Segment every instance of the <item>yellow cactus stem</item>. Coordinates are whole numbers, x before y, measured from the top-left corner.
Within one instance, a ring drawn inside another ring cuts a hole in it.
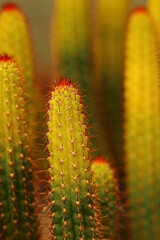
[[[35,215],[35,206],[34,195],[31,154],[29,140],[28,127],[26,115],[26,108],[24,96],[24,92],[22,86],[22,75],[18,68],[16,63],[11,58],[6,55],[0,57],[0,239],[17,240],[23,239],[27,240],[31,239],[36,240],[38,239],[37,226],[37,219]]]
[[[48,171],[50,176],[49,179],[50,191],[49,195],[50,201],[49,206],[51,210],[51,226],[53,237],[58,240],[63,239],[68,239],[72,240],[79,239],[100,239],[100,233],[99,226],[100,216],[97,216],[98,212],[98,207],[94,191],[95,191],[95,187],[92,181],[91,163],[91,159],[89,138],[87,134],[86,118],[81,96],[78,89],[66,78],[62,78],[53,91],[49,103],[49,108],[48,115],[49,119],[48,124],[48,135],[49,165],[50,167]]]
[[[121,214],[120,209],[119,193],[118,182],[115,175],[115,171],[111,168],[110,164],[101,156],[99,156],[93,161],[92,166],[93,175],[93,179],[96,184],[96,191],[99,198],[103,219],[102,224],[103,222],[103,230],[105,239],[110,239],[112,240],[119,239],[120,225],[120,217],[119,215]]]
[[[132,239],[135,240],[143,239],[148,240],[156,240],[160,239],[160,183],[160,163],[159,165],[160,157],[160,98],[159,87],[160,81],[159,72],[157,40],[153,26],[147,11],[143,8],[138,8],[130,16],[126,41],[125,73],[124,90],[124,129],[125,151],[126,172],[127,176],[128,201],[130,213],[130,221]]]

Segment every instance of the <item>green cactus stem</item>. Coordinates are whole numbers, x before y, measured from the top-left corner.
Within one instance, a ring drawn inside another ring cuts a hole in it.
[[[125,30],[128,12],[128,0],[123,0],[121,1],[117,0],[111,1],[101,0],[97,0],[93,8],[93,34],[92,38],[93,48],[93,65],[94,63],[93,72],[92,82],[93,88],[93,100],[95,107],[95,113],[97,117],[99,124],[99,132],[95,133],[99,135],[100,148],[104,155],[108,155],[108,150],[105,146],[109,147],[111,157],[113,160],[117,168],[122,168],[122,161],[123,157],[122,145],[123,141],[122,136],[122,92],[124,49],[124,44]]]
[[[93,179],[97,186],[96,190],[98,195],[102,213],[103,219],[102,224],[103,222],[103,229],[105,239],[116,240],[114,239],[119,239],[119,229],[120,225],[119,218],[120,220],[119,213],[120,215],[119,192],[118,187],[117,180],[115,176],[115,171],[114,171],[103,157],[97,157],[94,161],[92,165],[93,177]]]
[[[142,239],[149,240],[156,240],[160,239],[160,184],[158,184],[160,181],[160,150],[160,100],[159,85],[160,81],[159,74],[157,39],[156,39],[153,25],[147,12],[144,8],[138,8],[130,16],[126,41],[126,48],[124,93],[124,129],[125,151],[126,172],[127,176],[128,202],[130,213],[131,239],[136,240]]]
[[[27,131],[27,127],[24,96],[22,85],[22,78],[15,62],[7,56],[0,57],[0,127],[0,199],[0,239],[18,240],[23,239],[27,240],[32,239],[38,239],[37,230],[36,218],[34,214],[34,206],[32,168],[30,155],[29,138]]]
[[[94,191],[95,187],[92,181],[92,177],[90,165],[91,165],[91,160],[89,144],[89,138],[87,134],[86,118],[84,112],[81,95],[78,90],[70,81],[65,78],[62,78],[53,91],[49,105],[48,118],[49,116],[48,127],[48,135],[47,133],[49,144],[48,143],[49,157],[50,191],[49,198],[50,196],[51,219],[51,227],[54,239],[60,240],[61,239],[73,239],[71,240],[85,239],[89,240],[94,239],[100,239],[99,232],[96,201]]]

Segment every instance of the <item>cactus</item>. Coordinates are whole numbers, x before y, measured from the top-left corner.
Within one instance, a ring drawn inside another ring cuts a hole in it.
[[[160,18],[159,14],[160,8],[160,2],[157,0],[147,0],[147,4],[148,10],[149,11],[152,18],[153,20],[153,24],[154,22],[155,26],[159,40],[160,42]]]
[[[125,52],[126,56],[125,63],[124,99],[124,130],[125,152],[126,171],[127,177],[126,181],[128,192],[128,202],[130,211],[132,238],[135,240],[143,239],[148,240],[156,240],[160,239],[160,210],[159,206],[160,202],[160,185],[158,184],[160,180],[160,167],[159,163],[160,155],[160,113],[159,74],[157,41],[152,23],[148,14],[144,8],[137,8],[132,14],[129,21],[126,43],[126,48]]]
[[[52,93],[51,100],[49,101],[49,105],[48,118],[49,116],[48,127],[49,130],[47,135],[49,143],[48,145],[49,155],[50,192],[49,197],[50,197],[51,219],[52,226],[51,227],[54,238],[58,240],[63,239],[100,239],[99,235],[98,218],[97,219],[96,201],[94,191],[94,185],[92,182],[92,176],[90,167],[91,163],[90,159],[89,138],[86,133],[87,132],[86,125],[86,118],[84,114],[83,106],[81,96],[77,88],[66,78],[61,78],[60,82],[59,82]]]
[[[115,173],[114,171],[103,157],[97,157],[94,161],[92,165],[93,177],[93,179],[97,186],[97,196],[98,194],[102,214],[103,218],[104,238],[113,240],[115,239],[119,239],[119,231],[118,227],[120,226],[119,221],[120,208],[119,201],[119,194],[117,181],[115,177]]]
[[[40,136],[36,133],[40,131],[40,127],[38,123],[41,118],[40,113],[42,111],[41,107],[42,103],[40,96],[40,92],[38,86],[37,88],[36,81],[35,70],[32,46],[29,26],[28,22],[20,8],[16,4],[12,3],[6,3],[3,7],[0,13],[0,54],[6,53],[11,56],[16,60],[19,65],[24,76],[24,90],[27,94],[26,93],[27,101],[27,110],[30,116],[28,123],[29,125],[31,139],[32,145],[32,149],[35,149],[35,144],[37,149],[33,152],[35,156],[33,157],[35,158],[38,156],[34,153],[38,151],[37,147],[39,142],[40,142],[39,138]],[[35,104],[38,102],[40,104]]]
[[[0,239],[16,240],[23,239],[27,240],[32,239],[34,240],[38,238],[36,218],[34,212],[34,206],[32,168],[30,155],[29,138],[27,130],[27,125],[25,107],[24,95],[22,87],[22,77],[16,63],[9,57],[7,55],[0,57],[0,127],[0,199]]]
[[[125,29],[126,21],[128,13],[128,0],[119,1],[119,0],[110,1],[102,0],[96,0],[95,3],[93,18],[93,37],[92,35],[93,43],[93,62],[94,66],[93,71],[93,96],[94,102],[96,109],[96,114],[100,124],[99,129],[99,140],[101,143],[100,149],[106,156],[108,153],[106,148],[107,144],[117,167],[122,167],[122,154],[123,156],[122,147],[122,135],[122,91],[123,69],[123,53]]]

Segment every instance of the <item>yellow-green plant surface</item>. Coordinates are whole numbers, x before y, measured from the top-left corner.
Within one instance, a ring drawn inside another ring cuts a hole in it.
[[[94,63],[93,76],[93,82],[94,96],[93,94],[94,102],[97,107],[97,116],[101,124],[100,129],[100,139],[104,140],[101,144],[102,146],[102,150],[106,155],[106,145],[110,144],[109,145],[112,155],[118,160],[122,154],[121,152],[122,134],[122,91],[123,69],[123,56],[124,36],[125,30],[126,20],[128,13],[128,1],[126,0],[119,1],[119,0],[110,1],[102,0],[96,0],[95,3],[94,13],[93,19],[94,23],[92,27],[93,29],[93,59]]]
[[[22,86],[22,77],[21,73],[17,67],[17,64],[6,55],[0,58],[0,131],[0,239],[18,240],[22,239],[27,240],[31,239],[35,240],[38,239],[36,218],[34,213],[35,205],[34,198],[33,179],[30,152],[29,138],[25,104],[23,87]]]
[[[95,180],[97,195],[98,195],[101,208],[102,215],[103,231],[105,239],[109,239],[113,240],[115,239],[119,239],[119,225],[120,227],[119,219],[120,219],[119,215],[120,211],[119,212],[120,207],[119,202],[119,197],[118,184],[117,180],[115,176],[115,172],[103,157],[97,157],[94,161],[92,165],[93,177],[94,182]]]
[[[48,114],[49,118],[48,125],[48,138],[49,142],[48,147],[49,153],[50,193],[51,221],[53,237],[58,240],[63,239],[89,239],[87,240],[96,239],[100,239],[99,233],[100,235],[98,224],[101,216],[97,216],[95,193],[94,195],[95,186],[92,181],[91,164],[91,160],[89,140],[87,133],[86,119],[84,112],[81,95],[76,87],[70,83],[70,81],[66,79],[61,79],[61,80],[52,93],[51,99],[49,102],[49,109]]]
[[[34,96],[33,95],[34,87],[33,89],[35,79],[34,66],[33,53],[32,49],[32,45],[30,36],[30,32],[27,20],[22,12],[19,8],[19,7],[14,4],[10,3],[11,4],[5,4],[0,13],[0,50],[1,54],[3,53],[7,53],[8,55],[13,56],[20,66],[24,75],[25,83],[25,88],[30,98]]]
[[[160,42],[160,13],[159,15],[160,9],[160,1],[158,0],[147,0],[147,4],[148,10],[152,18],[152,20],[155,25],[155,26],[158,36]]]
[[[160,181],[160,125],[160,97],[159,90],[160,80],[159,76],[158,55],[157,43],[154,30],[147,12],[142,8],[141,8],[134,11],[129,20],[128,30],[127,34],[125,55],[126,53],[125,66],[124,99],[124,116],[125,120],[124,129],[125,151],[125,156],[127,180],[128,197],[130,213],[132,237],[135,240],[143,239],[148,240],[160,240],[160,185],[158,184]]]

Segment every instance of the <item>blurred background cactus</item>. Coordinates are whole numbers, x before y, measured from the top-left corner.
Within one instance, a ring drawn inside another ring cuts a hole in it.
[[[0,121],[1,125],[0,132],[0,240],[43,239],[73,239],[148,240],[160,240],[160,189],[159,185],[160,165],[160,139],[159,58],[159,12],[160,4],[158,0],[125,0],[121,1],[95,0],[50,0],[46,1],[34,0],[15,0],[11,3],[6,0],[2,0],[0,4],[0,54],[6,57],[1,57],[0,80]],[[37,218],[39,225],[37,230]],[[40,94],[44,96],[43,101]]]

